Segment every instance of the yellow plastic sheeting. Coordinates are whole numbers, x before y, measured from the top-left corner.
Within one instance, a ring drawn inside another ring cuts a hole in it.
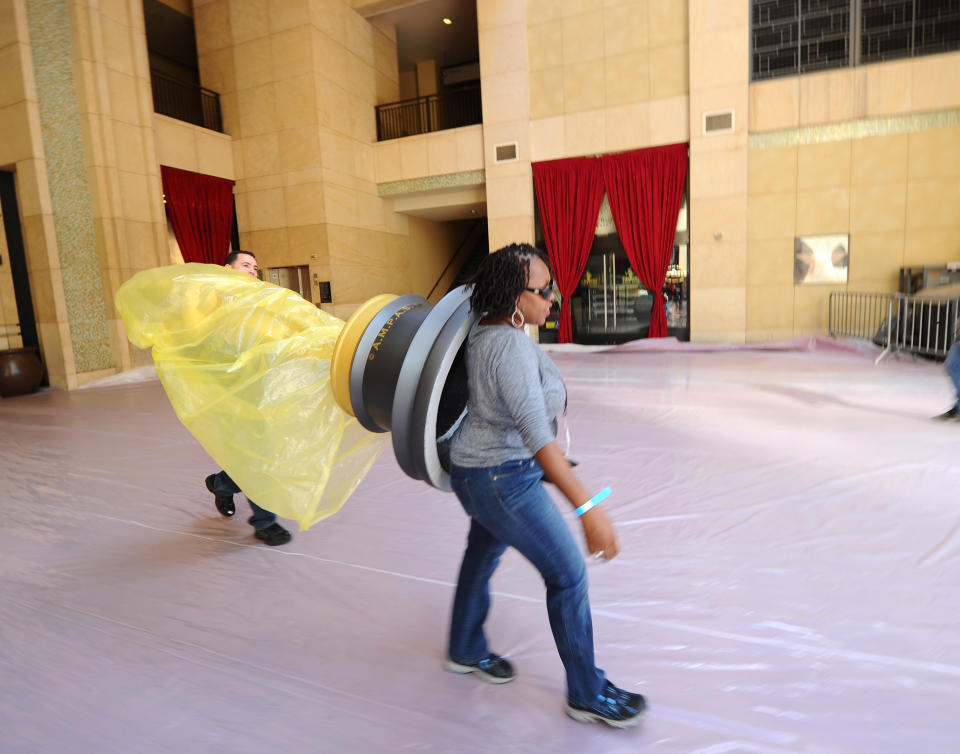
[[[178,417],[210,455],[257,505],[297,522],[302,531],[336,512],[353,492],[385,446],[385,436],[368,432],[338,407],[330,387],[330,362],[343,322],[309,303],[296,293],[229,268],[191,263],[142,271],[121,286],[115,300],[132,344],[151,349],[157,372]]]

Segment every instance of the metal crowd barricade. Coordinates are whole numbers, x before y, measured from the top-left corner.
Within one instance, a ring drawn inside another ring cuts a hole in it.
[[[955,339],[958,303],[960,299],[935,299],[924,297],[904,297],[902,323],[900,334],[900,349],[914,354],[937,358],[944,358]]]
[[[944,359],[955,339],[960,298],[935,298],[931,296],[907,296],[897,293],[868,293],[835,291],[830,293],[828,322],[829,334],[834,337],[849,337],[870,340],[884,349],[876,359],[877,364],[890,353],[903,351],[916,355]]]

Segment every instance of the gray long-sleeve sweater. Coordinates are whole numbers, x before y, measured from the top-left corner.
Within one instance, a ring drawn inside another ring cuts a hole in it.
[[[566,389],[559,371],[546,354],[521,330],[499,325],[476,326],[469,332],[466,355],[469,395],[466,415],[451,441],[451,461],[458,466],[471,467],[495,466],[510,460],[531,457],[556,437],[556,417],[566,404]]]

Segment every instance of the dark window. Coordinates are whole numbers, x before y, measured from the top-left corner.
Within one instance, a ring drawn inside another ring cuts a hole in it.
[[[753,0],[751,14],[752,68],[754,80],[794,74],[798,71],[799,44],[799,0]]]
[[[912,56],[940,53],[960,49],[960,0],[751,0],[751,67],[753,80],[810,72],[856,64],[864,64]]]
[[[932,54],[960,49],[960,0],[916,0],[914,23],[914,55]]]
[[[866,63],[883,61],[911,55],[912,39],[913,0],[862,0],[862,10],[861,25],[862,33],[861,62]]]
[[[800,73],[809,72],[845,66],[848,62],[849,56],[850,0],[802,0],[800,23]]]

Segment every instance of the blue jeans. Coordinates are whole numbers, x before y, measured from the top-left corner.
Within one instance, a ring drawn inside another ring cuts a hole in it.
[[[957,399],[956,406],[960,410],[960,344],[955,342],[949,349],[944,365],[946,370],[954,385]]]
[[[471,520],[467,543],[459,575],[452,613],[449,647],[449,658],[464,664],[474,664],[489,653],[483,626],[490,604],[489,581],[507,545],[514,547],[537,568],[545,582],[548,616],[558,651],[565,668],[569,701],[579,704],[592,703],[605,685],[605,672],[595,667],[591,612],[588,597],[588,581],[584,560],[577,543],[556,505],[542,485],[543,472],[535,459],[522,459],[487,468],[468,468],[452,465],[450,473],[452,487]]]
[[[256,530],[262,529],[276,522],[277,515],[258,506],[251,500],[247,498],[252,514],[247,522]],[[214,493],[220,495],[233,495],[242,492],[226,471],[220,470],[214,477],[212,485]]]

